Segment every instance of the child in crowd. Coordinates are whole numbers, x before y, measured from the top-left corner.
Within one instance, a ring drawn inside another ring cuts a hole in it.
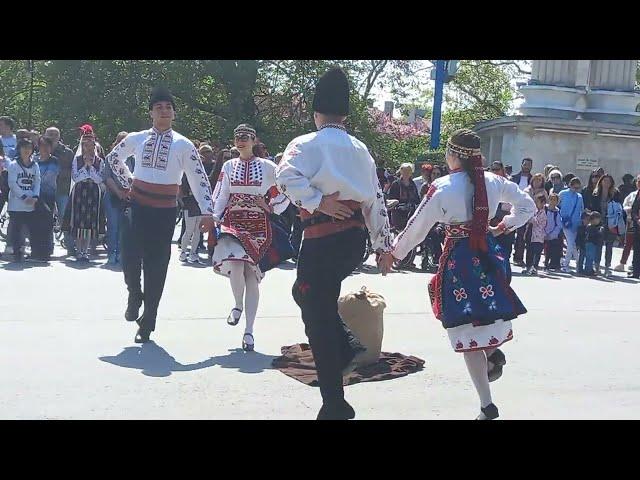
[[[547,215],[545,207],[546,203],[546,197],[544,193],[539,193],[534,196],[534,200],[537,210],[532,219],[529,221],[530,237],[527,234],[528,242],[526,249],[526,266],[522,273],[532,275],[537,275],[537,271],[543,248],[546,233]]]
[[[549,203],[545,208],[546,215],[547,219],[545,231],[545,270],[556,270],[560,269],[560,262],[562,255],[562,248],[563,248],[561,235],[562,231],[562,222],[558,207],[559,197],[557,193],[551,193],[549,196]]]

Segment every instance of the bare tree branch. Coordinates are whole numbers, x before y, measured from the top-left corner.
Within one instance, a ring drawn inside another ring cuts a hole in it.
[[[376,81],[380,75],[386,67],[389,61],[387,60],[371,60],[371,69],[368,74],[365,80],[365,88],[363,94],[363,99],[367,100],[372,89]]]
[[[481,61],[477,64],[482,65],[505,66],[511,66],[515,67],[520,74],[525,75],[530,75],[532,71],[528,71],[521,68],[514,60],[508,61],[494,61],[488,60],[490,61]]]
[[[488,107],[492,109],[499,115],[503,115],[504,113],[501,106],[489,101],[485,98],[480,97],[474,92],[470,90],[459,84],[456,84],[456,88],[461,92],[469,96],[475,100],[483,107]]]

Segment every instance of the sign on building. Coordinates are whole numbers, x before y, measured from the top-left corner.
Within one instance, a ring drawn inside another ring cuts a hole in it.
[[[598,160],[594,159],[578,158],[576,161],[576,169],[579,170],[588,170],[590,171],[599,167]]]

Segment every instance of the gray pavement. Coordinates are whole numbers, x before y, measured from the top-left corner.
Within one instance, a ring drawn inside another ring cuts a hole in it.
[[[89,267],[80,267],[72,260],[57,259],[48,266],[29,266],[19,271],[0,259],[0,419],[314,419],[321,403],[318,389],[304,385],[270,368],[271,359],[280,354],[280,346],[306,341],[298,310],[289,293],[296,271],[292,262],[268,273],[261,286],[261,302],[255,327],[256,353],[245,353],[240,349],[244,319],[234,328],[224,322],[233,303],[228,281],[208,268],[180,264],[175,244],[153,343],[142,346],[134,344],[135,325],[123,321],[126,293],[121,271],[103,266],[107,258],[103,255]],[[504,419],[640,419],[640,321],[640,285],[617,272],[614,280],[580,278],[564,275],[537,278],[516,276],[512,284],[530,312],[514,321],[515,339],[504,347],[508,363],[501,379],[492,384],[494,400]],[[431,275],[419,272],[396,272],[383,279],[371,265],[344,281],[343,293],[365,285],[387,297],[383,349],[425,358],[425,370],[400,379],[347,386],[346,397],[356,410],[358,419],[472,419],[477,414],[478,402],[461,356],[451,351],[446,334],[429,307],[426,286]],[[620,250],[615,250],[614,261],[619,260]]]

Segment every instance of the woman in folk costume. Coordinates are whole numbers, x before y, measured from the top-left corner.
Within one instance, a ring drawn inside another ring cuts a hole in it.
[[[214,220],[221,224],[221,233],[212,258],[212,265],[216,273],[229,277],[235,301],[235,305],[226,321],[230,325],[237,325],[244,310],[246,325],[241,347],[246,351],[254,351],[253,329],[259,301],[259,284],[265,273],[259,264],[271,247],[273,235],[272,226],[269,219],[269,213],[281,214],[289,204],[289,199],[275,189],[275,163],[262,158],[255,157],[252,150],[256,140],[256,131],[248,125],[242,123],[234,131],[234,143],[240,154],[239,158],[234,158],[224,163],[214,193]]]
[[[89,248],[91,241],[96,239],[104,224],[101,186],[104,182],[100,172],[102,159],[98,156],[95,135],[91,125],[84,125],[80,127],[81,133],[80,145],[72,164],[72,177],[74,184],[70,194],[70,200],[67,204],[64,225],[76,240],[77,252],[77,260],[82,261],[89,261]]]
[[[481,413],[476,419],[493,419],[498,417],[498,409],[492,402],[489,382],[498,379],[506,362],[504,355],[497,347],[513,338],[511,320],[527,311],[510,286],[511,277],[507,259],[494,237],[513,230],[525,224],[535,213],[535,202],[518,185],[483,169],[479,136],[471,130],[463,129],[454,132],[447,145],[446,160],[451,173],[435,181],[405,229],[394,241],[393,257],[401,259],[422,240],[434,223],[441,222],[445,225],[446,239],[438,270],[429,285],[429,294],[435,315],[446,329],[454,351],[463,353],[468,370],[481,401]],[[488,227],[489,213],[496,212],[499,202],[508,202],[514,206],[496,227]],[[381,260],[382,271],[389,270],[388,259]]]

